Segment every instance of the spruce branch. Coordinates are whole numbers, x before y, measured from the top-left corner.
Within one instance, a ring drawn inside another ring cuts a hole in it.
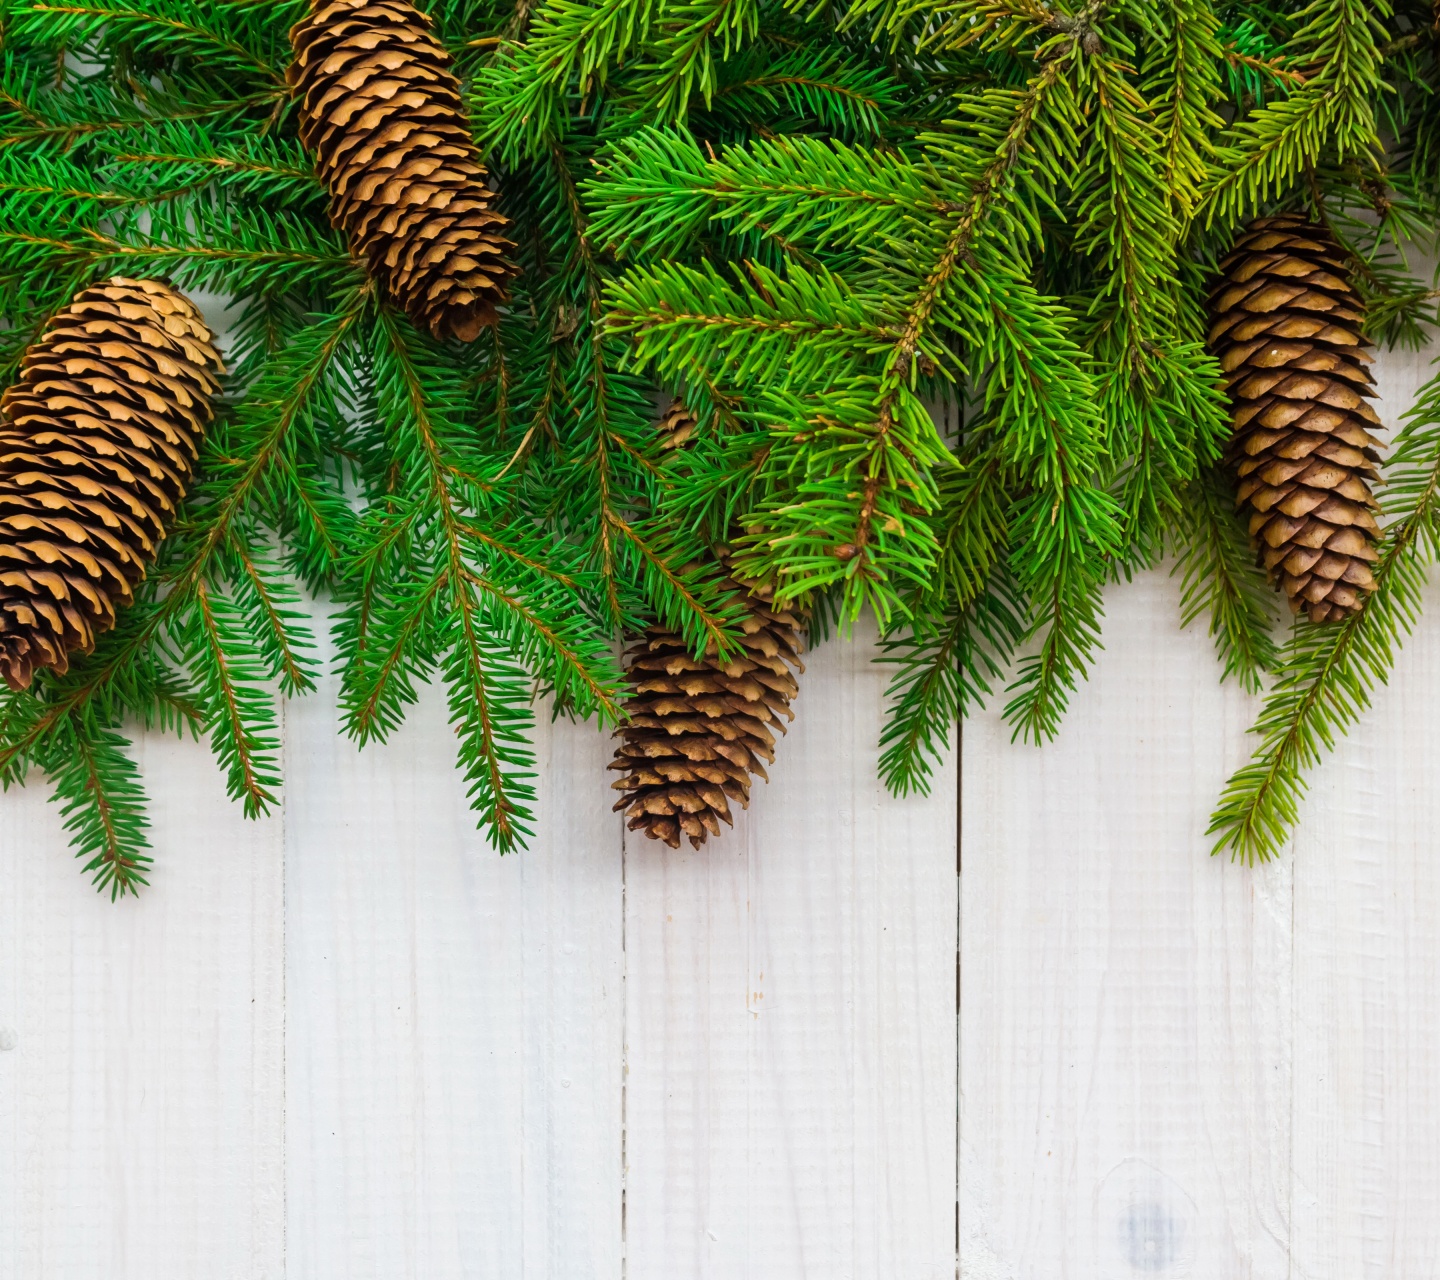
[[[112,900],[127,894],[136,894],[146,883],[152,861],[146,831],[149,825],[137,768],[125,750],[127,743],[119,733],[85,718],[68,723],[65,731],[52,736],[42,764],[54,787],[54,801],[59,804],[76,856],[88,858],[82,869],[99,892],[108,892]]]
[[[1223,98],[1219,61],[1234,50],[1223,50],[1219,38],[1220,22],[1208,0],[1172,0],[1163,13],[1167,40],[1147,70],[1142,89],[1154,112],[1156,130],[1162,139],[1161,167],[1178,223],[1192,219],[1214,150],[1212,136],[1224,126],[1214,107]]]
[[[846,475],[859,482],[848,497],[851,512],[847,529],[815,501],[778,508],[790,525],[826,515],[822,529],[835,529],[836,541],[830,553],[844,569],[822,564],[815,555],[782,566],[791,579],[783,583],[778,599],[792,598],[838,580],[844,582],[844,611],[851,619],[868,603],[886,627],[895,609],[905,607],[889,581],[890,572],[924,573],[930,561],[930,550],[921,538],[904,545],[907,524],[917,533],[925,527],[919,522],[905,519],[896,502],[907,501],[922,512],[934,510],[934,494],[925,474],[952,461],[924,411],[913,400],[913,385],[921,355],[938,365],[945,361],[944,351],[929,338],[936,316],[950,320],[964,305],[958,288],[962,281],[986,295],[972,245],[990,206],[1010,196],[1026,139],[1060,74],[1058,60],[1046,65],[1014,103],[1014,113],[988,161],[970,183],[968,199],[958,205],[938,248],[895,319],[896,335],[884,355],[873,405],[865,414],[863,443],[851,446]],[[761,548],[777,543],[763,528],[745,541],[760,553],[740,560],[762,573],[768,568]],[[1010,319],[982,307],[970,311],[981,324],[1006,325]],[[850,431],[863,424],[838,416]]]
[[[1129,563],[1148,563],[1158,551],[1162,530],[1179,505],[1178,490],[1202,464],[1214,460],[1229,430],[1216,366],[1206,356],[1179,301],[1182,295],[1177,254],[1180,227],[1163,164],[1167,154],[1163,123],[1130,80],[1128,67],[1103,53],[1075,63],[1076,89],[1092,122],[1089,146],[1083,154],[1076,184],[1081,197],[1075,247],[1101,258],[1100,287],[1088,299],[1089,348],[1100,369],[1101,409],[1107,424],[1108,450],[1118,473]]]
[[[1387,683],[1399,646],[1418,621],[1426,572],[1440,546],[1440,377],[1423,387],[1402,428],[1388,469],[1390,521],[1374,576],[1377,585],[1364,609],[1327,628],[1297,621],[1278,662],[1274,685],[1252,730],[1261,740],[1250,761],[1229,779],[1208,831],[1217,838],[1214,850],[1252,864],[1278,854],[1298,819],[1307,784],[1305,777],[1368,707],[1376,686]]]
[[[1181,622],[1184,627],[1208,613],[1210,633],[1222,668],[1222,680],[1233,676],[1248,693],[1261,692],[1263,675],[1275,669],[1279,655],[1272,634],[1276,622],[1275,597],[1258,566],[1234,507],[1234,486],[1230,475],[1220,467],[1207,468],[1185,489],[1185,517],[1177,532],[1179,553],[1171,573],[1181,575]]]
[[[928,795],[935,764],[950,745],[952,727],[972,711],[982,707],[1006,671],[1025,633],[1028,608],[1013,582],[1003,571],[965,606],[941,616],[939,624],[926,622],[908,636],[883,640],[881,662],[897,667],[886,693],[891,709],[881,736],[880,779],[894,795]]]
[[[14,33],[21,39],[41,41],[69,49],[84,49],[94,41],[109,45],[126,43],[141,51],[189,53],[204,58],[213,58],[249,74],[257,73],[279,85],[284,83],[283,68],[278,68],[243,36],[254,33],[254,24],[245,19],[281,8],[297,16],[302,7],[297,3],[200,3],[195,0],[158,0],[144,8],[126,4],[60,4],[37,0],[14,13]]]
[[[852,577],[862,579],[876,574],[871,545],[877,501],[888,474],[879,464],[888,452],[892,425],[907,384],[914,379],[922,341],[937,313],[946,314],[952,285],[962,278],[973,286],[979,283],[972,243],[991,204],[1004,201],[1013,193],[1025,142],[1061,78],[1062,56],[1048,61],[1015,102],[1015,110],[991,157],[970,185],[969,196],[900,320],[900,332],[886,358],[875,409],[876,439],[859,494],[860,500],[852,537],[846,545],[854,548],[852,557],[860,567]],[[847,606],[854,616],[866,595],[885,625],[890,614],[885,601],[874,592],[847,592]],[[1003,343],[1012,317],[992,310],[990,317],[998,342]],[[1066,485],[1088,486],[1088,478],[1071,475],[1063,464],[1054,476]],[[1070,50],[1072,57],[1083,36],[1072,32]],[[1057,679],[1064,681],[1061,664],[1053,664]],[[930,461],[917,451],[916,461]],[[902,442],[901,452],[913,456]],[[1011,706],[1023,704],[1024,695]]]
[[[482,829],[501,852],[516,847],[529,831],[534,790],[529,780],[533,758],[525,736],[534,716],[522,692],[527,686],[523,661],[567,704],[614,722],[619,717],[618,682],[603,635],[574,606],[573,575],[554,573],[554,543],[543,556],[524,551],[522,527],[510,523],[507,540],[477,526],[466,513],[486,504],[486,483],[462,463],[454,447],[457,400],[436,399],[433,393],[444,385],[421,338],[386,308],[376,314],[373,364],[395,488],[378,526],[379,542],[364,546],[355,570],[363,588],[341,622],[341,646],[349,661],[342,692],[348,731],[362,742],[389,732],[415,697],[415,680],[438,665],[448,686],[462,764]],[[423,584],[413,575],[425,565]]]
[[[735,49],[755,39],[759,29],[760,7],[756,0],[672,0],[660,6],[655,33],[656,39],[652,60],[639,70],[645,82],[644,95],[660,119],[683,117],[693,94],[698,91],[708,107],[716,91],[716,43],[721,58],[728,58]]]
[[[1217,221],[1234,222],[1249,208],[1276,197],[1319,157],[1356,158],[1371,161],[1383,149],[1377,136],[1372,101],[1380,86],[1375,34],[1380,22],[1392,15],[1388,0],[1314,0],[1299,16],[1310,20],[1291,40],[1290,55],[1307,66],[1307,81],[1292,95],[1264,107],[1236,124],[1220,150],[1200,206],[1208,226]]]
[[[63,118],[56,119],[27,106],[21,114],[22,124],[6,126],[7,131],[0,134],[0,148],[23,146],[54,147],[63,152],[90,140],[124,135],[154,127],[153,117],[143,113],[131,104],[115,103],[112,108],[129,108],[99,117]],[[166,111],[167,122],[203,122],[218,124],[245,118],[257,108],[273,109],[288,99],[288,90],[279,88],[244,96],[200,103]]]
[[[891,153],[860,148],[803,135],[724,148],[717,159],[708,159],[694,138],[686,131],[648,129],[615,143],[584,190],[594,210],[589,232],[596,242],[625,257],[643,262],[679,254],[715,218],[739,236],[759,230],[774,241],[795,239],[819,249],[871,242],[906,215],[934,219],[958,212],[955,201],[940,191],[933,177]]]
[[[741,127],[759,115],[785,115],[777,122],[791,126],[783,131],[804,136],[803,129],[811,120],[840,140],[868,140],[882,136],[904,106],[902,86],[890,76],[821,48],[788,50],[776,57],[763,44],[727,60],[707,106],[713,119]]]
[[[661,4],[656,0],[543,0],[534,15],[531,39],[527,46],[543,82],[554,83],[576,75],[582,95],[604,82],[611,62],[617,63],[646,40]]]
[[[576,358],[561,394],[569,410],[554,434],[568,462],[559,478],[560,495],[567,499],[587,536],[590,558],[602,577],[604,618],[613,629],[633,632],[640,620],[625,584],[637,578],[653,609],[702,650],[710,642],[726,653],[737,645],[736,614],[718,606],[714,588],[700,591],[694,575],[678,574],[662,552],[661,542],[642,533],[627,512],[627,490],[634,507],[653,506],[661,478],[647,451],[653,436],[650,408],[636,379],[624,375],[624,348],[605,321],[605,291],[613,285],[595,247],[594,232],[565,150],[557,146],[551,149],[548,168],[558,191],[553,224],[557,239],[572,246],[561,280],[577,303],[572,345]]]
[[[274,704],[264,686],[267,673],[247,641],[244,617],[228,598],[213,593],[202,578],[194,583],[193,606],[177,631],[177,639],[191,667],[197,674],[213,751],[225,774],[230,797],[241,801],[247,818],[267,814],[276,800],[280,746]]]
[[[1029,614],[1027,602],[1003,563],[1011,498],[1007,490],[1008,474],[999,450],[992,446],[965,469],[948,473],[941,483],[941,504],[935,520],[941,531],[936,577],[923,598],[911,609],[912,625],[902,634],[883,637],[881,662],[896,668],[887,692],[889,712],[881,740],[880,777],[894,794],[927,793],[933,764],[949,745],[951,727],[970,711],[982,707],[1026,636]]]

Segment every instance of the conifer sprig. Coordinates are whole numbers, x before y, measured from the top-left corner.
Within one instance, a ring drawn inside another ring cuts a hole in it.
[[[1265,861],[1280,851],[1298,819],[1301,802],[1307,790],[1305,776],[1369,707],[1377,685],[1387,684],[1399,646],[1419,621],[1426,575],[1440,548],[1440,380],[1438,376],[1423,387],[1397,438],[1387,477],[1389,523],[1375,574],[1377,588],[1363,610],[1330,628],[1296,624],[1279,660],[1274,686],[1252,731],[1261,738],[1249,764],[1231,776],[1211,823],[1210,833],[1216,836],[1215,850],[1247,862]]]
[[[1315,0],[1292,17],[1298,27],[1286,48],[1291,61],[1304,66],[1304,82],[1292,93],[1238,121],[1221,144],[1213,177],[1203,196],[1207,220],[1233,221],[1258,204],[1281,197],[1309,167],[1328,159],[1357,160],[1373,171],[1379,166],[1382,149],[1376,133],[1374,100],[1382,91],[1376,35],[1393,11],[1387,0]]]
[[[1419,344],[1440,312],[1409,254],[1433,247],[1440,193],[1440,72],[1428,2],[1336,0],[1146,6],[1123,0],[859,0],[832,8],[734,0],[421,0],[453,62],[522,271],[496,325],[469,345],[430,342],[390,309],[327,218],[329,196],[300,141],[285,73],[306,0],[0,0],[0,367],[11,372],[50,314],[102,274],[157,275],[231,310],[230,375],[192,493],[136,601],[90,655],[0,702],[0,780],[49,775],[92,876],[113,894],[136,890],[150,872],[143,803],[123,734],[140,725],[205,736],[246,812],[262,813],[279,795],[276,697],[304,694],[319,678],[305,590],[331,595],[345,729],[361,745],[392,734],[428,679],[444,683],[466,784],[489,842],[516,848],[535,823],[531,731],[538,694],[561,712],[612,724],[625,716],[613,641],[658,620],[698,651],[734,652],[743,620],[716,570],[716,551],[824,627],[873,612],[894,677],[881,774],[896,791],[922,791],[958,717],[1001,692],[1016,736],[1038,742],[1058,732],[1069,696],[1099,657],[1105,587],[1177,549],[1184,620],[1207,617],[1222,671],[1254,690],[1278,667],[1261,749],[1274,775],[1238,774],[1216,831],[1247,858],[1276,848],[1296,810],[1302,775],[1357,710],[1412,616],[1411,580],[1431,552],[1430,498],[1399,506],[1382,587],[1360,621],[1274,646],[1270,605],[1214,467],[1229,426],[1202,328],[1205,283],[1238,220],[1290,208],[1327,220],[1350,256],[1376,339]],[[679,394],[696,421],[682,467],[656,443],[655,408]],[[1400,492],[1422,471],[1431,391],[1401,449]]]
[[[1222,663],[1222,679],[1233,677],[1249,693],[1260,693],[1265,675],[1275,669],[1279,652],[1273,636],[1277,620],[1276,598],[1258,566],[1235,510],[1234,485],[1221,468],[1209,468],[1185,490],[1185,513],[1177,529],[1177,557],[1172,573],[1181,575],[1181,622],[1185,627],[1207,613],[1217,658]]]
[[[83,867],[98,891],[109,892],[112,900],[127,893],[134,894],[147,882],[146,875],[151,859],[146,831],[149,825],[137,767],[125,752],[126,740],[113,730],[84,721],[69,724],[49,745],[48,771],[55,784],[57,799],[77,856],[90,858]]]

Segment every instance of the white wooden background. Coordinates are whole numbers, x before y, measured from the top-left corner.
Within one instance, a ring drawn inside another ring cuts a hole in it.
[[[1178,630],[1175,583],[1158,572],[1109,593],[1105,653],[1054,745],[1018,747],[993,713],[972,719],[931,800],[890,800],[873,780],[883,681],[864,640],[817,650],[772,779],[734,832],[700,855],[624,838],[607,789],[605,739],[565,724],[541,733],[541,832],[528,853],[498,858],[473,833],[439,697],[427,697],[392,744],[358,753],[336,734],[335,685],[285,708],[286,792],[277,816],[244,822],[201,745],[146,737],[139,751],[154,801],[157,874],[144,897],[112,906],[82,880],[41,786],[0,797],[0,1279],[17,1280],[930,1280],[1017,1280],[1420,1280],[1440,1274],[1440,795],[1440,590],[1374,712],[1319,774],[1291,852],[1258,871],[1210,859],[1202,828],[1222,780],[1245,756],[1253,701],[1218,683],[1206,636]],[[1424,372],[1418,356],[1383,362],[1386,416],[1393,422]]]

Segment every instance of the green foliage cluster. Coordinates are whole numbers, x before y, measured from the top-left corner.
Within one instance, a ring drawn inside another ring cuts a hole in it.
[[[895,791],[923,790],[958,717],[998,695],[1019,738],[1048,739],[1099,649],[1104,586],[1176,554],[1186,619],[1207,618],[1224,672],[1254,691],[1274,671],[1254,762],[1232,780],[1214,824],[1221,846],[1249,859],[1275,852],[1294,820],[1305,771],[1360,712],[1417,612],[1419,585],[1436,549],[1440,384],[1423,392],[1391,460],[1388,535],[1370,608],[1338,628],[1299,627],[1277,646],[1275,599],[1258,575],[1217,464],[1229,426],[1203,335],[1205,282],[1240,221],[1293,207],[1329,221],[1352,255],[1377,339],[1416,345],[1437,318],[1437,293],[1410,265],[1433,247],[1440,196],[1440,31],[1430,4],[1374,0],[424,0],[461,78],[524,269],[500,324],[469,346],[430,342],[393,309],[330,225],[286,88],[287,34],[305,0],[0,0],[0,377],[76,289],[105,274],[160,275],[229,312],[232,373],[197,485],[136,604],[90,656],[0,703],[0,782],[48,775],[96,883],[118,895],[145,883],[145,806],[123,733],[135,725],[205,735],[246,813],[264,813],[279,787],[276,698],[310,690],[320,665],[304,592],[332,597],[345,730],[361,744],[393,733],[424,680],[442,680],[480,829],[502,851],[522,843],[533,820],[531,726],[540,694],[561,713],[615,723],[624,713],[615,639],[659,616],[699,647],[735,645],[738,622],[709,549],[724,540],[743,569],[825,624],[874,613],[894,680],[880,770]],[[699,422],[682,466],[657,447],[656,406],[678,394]]]

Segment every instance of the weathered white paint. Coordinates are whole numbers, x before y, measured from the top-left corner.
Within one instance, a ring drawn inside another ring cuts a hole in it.
[[[1257,870],[1209,859],[1202,830],[1221,783],[1252,749],[1244,731],[1259,703],[1218,685],[1206,637],[1178,629],[1175,583],[1153,573],[1107,595],[1106,650],[1057,742],[1041,751],[1012,745],[994,714],[967,723],[962,754],[961,1271],[967,1280],[1232,1277],[1260,1280],[1384,1280],[1440,1274],[1440,941],[1435,924],[1440,903],[1440,795],[1431,782],[1440,753],[1440,588],[1428,591],[1428,614],[1368,717],[1316,775],[1288,856]],[[1382,405],[1392,426],[1427,373],[1428,355],[1381,358]]]
[[[592,728],[545,722],[539,738],[542,824],[529,852],[500,858],[483,844],[466,805],[442,697],[431,689],[391,742],[359,752],[338,734],[333,686],[289,710],[287,729],[286,1022],[289,1275],[353,1280],[474,1276],[556,1280],[620,1274],[622,895],[619,826],[604,793],[605,740]]]
[[[157,872],[144,898],[111,906],[83,883],[42,785],[0,798],[0,1280],[453,1280],[937,1280],[959,1269],[965,1280],[1419,1280],[1440,1270],[1440,791],[1431,782],[1440,752],[1440,592],[1373,713],[1319,773],[1291,854],[1260,870],[1211,860],[1202,828],[1221,781],[1245,757],[1254,701],[1219,684],[1207,637],[1178,629],[1175,585],[1161,572],[1109,593],[1105,652],[1054,745],[1014,746],[994,711],[975,717],[930,799],[887,799],[873,777],[883,678],[864,643],[833,642],[812,654],[793,729],[750,813],[703,855],[627,840],[608,806],[606,741],[588,727],[546,723],[539,735],[542,821],[530,851],[500,859],[474,833],[439,697],[428,692],[391,744],[359,752],[336,734],[335,683],[286,708],[284,810],[249,824],[228,801],[204,746],[145,736],[138,751],[153,797]],[[1424,371],[1418,359],[1387,356],[1381,367],[1392,422]]]
[[[1078,696],[1061,739],[1042,749],[1011,744],[998,715],[981,715],[965,726],[963,752],[961,992],[961,1239],[967,1277],[1096,1280],[1152,1274],[1201,1280],[1284,1276],[1289,1213],[1291,888],[1288,862],[1255,871],[1211,860],[1203,833],[1209,807],[1240,753],[1253,706],[1242,694],[1218,688],[1206,637],[1178,631],[1173,583],[1149,574],[1109,595],[1105,655]]]
[[[285,1177],[283,820],[249,823],[227,798],[206,746],[147,736],[139,752],[139,765],[153,784],[153,839],[162,861],[145,896],[115,904],[94,894],[69,853],[58,812],[38,783],[0,799],[0,1024],[15,1031],[15,1048],[0,1055],[0,1278],[210,1277],[247,1280],[283,1275]]]
[[[1440,1274],[1440,984],[1440,765],[1440,575],[1432,574],[1425,617],[1400,657],[1394,679],[1344,746],[1319,772],[1294,847],[1294,1257],[1296,1276],[1416,1277]],[[1381,384],[1389,422],[1396,419],[1428,372],[1427,357],[1389,355],[1381,362]]]
[[[712,850],[668,856],[633,838],[626,848],[627,1064],[626,1130],[628,1280],[826,1277],[937,1279],[954,1273],[955,947],[955,770],[942,769],[932,799],[896,801],[874,782],[883,679],[866,646],[833,641],[809,656],[793,728],[780,745],[770,785],[757,791],[750,810]]]

